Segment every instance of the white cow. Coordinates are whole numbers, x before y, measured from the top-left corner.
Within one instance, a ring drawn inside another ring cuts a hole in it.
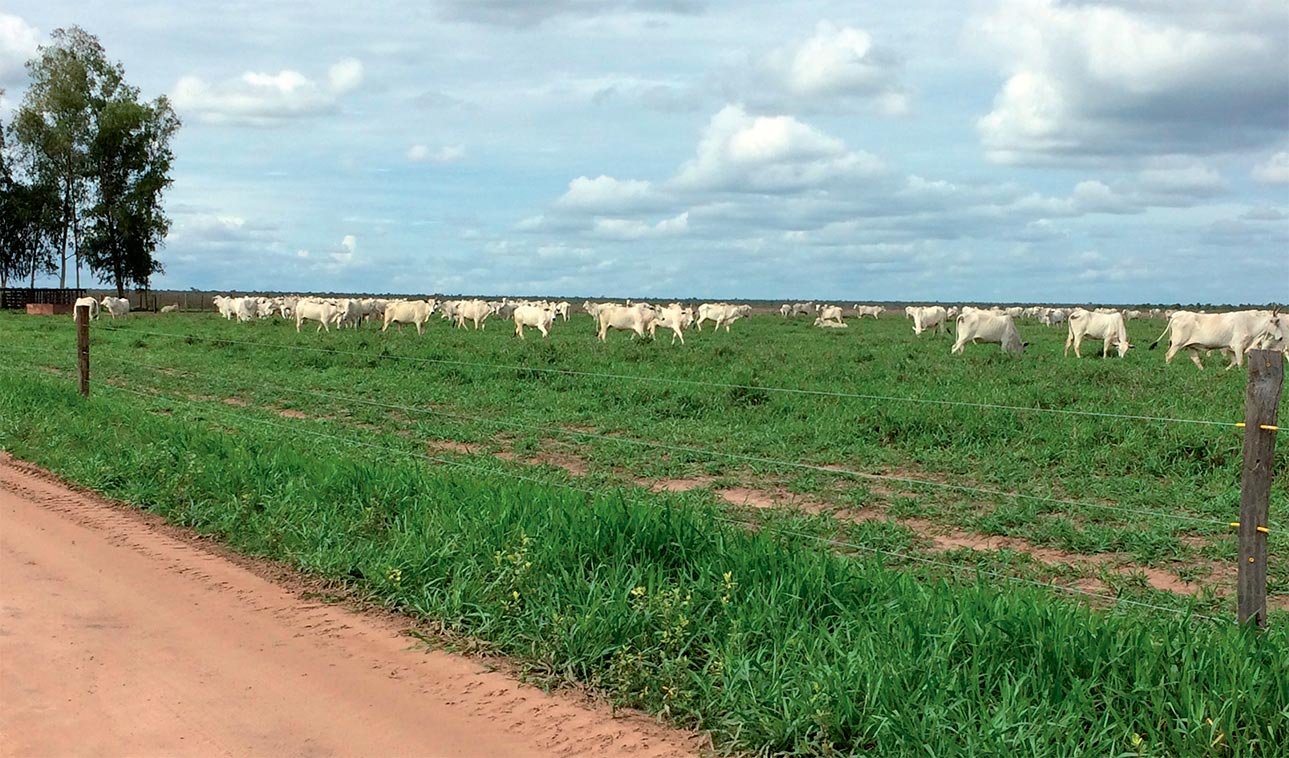
[[[654,318],[649,324],[650,337],[654,338],[656,327],[670,328],[673,332],[672,345],[678,337],[684,346],[683,330],[694,323],[694,315],[692,309],[683,307],[678,303],[673,303],[666,308],[658,309]]]
[[[910,313],[914,321],[913,332],[918,335],[934,326],[939,334],[946,331],[947,312],[945,308],[940,306],[929,306],[923,307],[911,306],[905,311]]]
[[[966,343],[971,342],[976,343],[980,342],[1000,344],[1003,351],[1019,354],[1024,352],[1025,345],[1021,340],[1011,316],[1006,314],[995,314],[987,311],[974,310],[960,314],[957,319],[957,338],[951,349],[951,353],[961,353]]]
[[[1272,350],[1280,350],[1289,360],[1289,315],[1274,312],[1264,331],[1257,336],[1249,349]]]
[[[259,305],[256,299],[252,297],[235,298],[232,302],[233,312],[239,322],[247,322],[257,318],[259,311]]]
[[[833,322],[843,322],[843,310],[840,306],[824,305],[820,308],[816,321]]]
[[[779,312],[782,317],[786,319],[791,315],[792,311],[792,305],[785,303],[780,307]]]
[[[817,312],[819,307],[815,302],[811,301],[812,302],[795,303],[792,307],[792,315],[809,315]]]
[[[433,300],[397,300],[383,303],[382,332],[386,331],[391,323],[398,325],[400,332],[403,324],[414,324],[419,335],[423,333],[424,325],[428,322],[434,310],[435,304]]]
[[[1181,349],[1189,351],[1192,360],[1198,368],[1203,369],[1199,350],[1221,350],[1232,358],[1227,370],[1242,365],[1244,355],[1257,337],[1270,328],[1274,315],[1271,311],[1248,310],[1217,314],[1197,313],[1185,311],[1176,311],[1171,315],[1163,332],[1149,347],[1153,350],[1166,334],[1170,335],[1169,347],[1165,357],[1168,364]]]
[[[1067,356],[1072,345],[1077,358],[1081,358],[1080,346],[1083,339],[1088,337],[1103,340],[1103,358],[1107,357],[1111,345],[1117,345],[1119,357],[1124,357],[1131,346],[1126,330],[1124,315],[1117,313],[1109,314],[1093,312],[1078,307],[1069,314],[1067,338],[1063,355]]]
[[[102,297],[101,305],[109,314],[114,320],[118,317],[124,317],[129,314],[130,304],[128,299],[109,296]]]
[[[731,324],[741,318],[751,316],[751,307],[747,305],[737,305],[725,303],[718,304],[706,304],[707,310],[703,310],[704,306],[700,306],[697,323],[701,332],[701,322],[705,318],[715,321],[714,330],[723,326],[728,333]]]
[[[560,316],[563,321],[568,321],[571,304],[566,301],[561,301],[555,305],[554,310],[556,315]]]
[[[169,313],[178,311],[179,307],[179,303],[174,303],[161,307],[160,313]]]
[[[75,300],[72,315],[75,322],[77,314],[77,308],[83,305],[89,307],[89,316],[90,320],[98,319],[100,306],[98,301],[91,297],[82,297]]]
[[[857,317],[861,319],[870,315],[873,319],[877,319],[883,314],[885,309],[881,306],[856,304],[852,307],[857,312]]]
[[[486,328],[486,319],[493,312],[486,301],[476,299],[472,300],[459,302],[455,310],[454,318],[457,328],[464,328],[466,320],[472,322],[474,329]]]
[[[601,341],[606,341],[607,330],[612,329],[634,332],[636,336],[643,337],[646,331],[656,315],[653,310],[642,304],[637,304],[630,306],[611,305],[599,309],[596,315],[598,327],[597,338]]]
[[[817,317],[813,324],[815,327],[826,328],[847,328],[850,326],[843,321],[838,321],[826,320],[822,317]]]
[[[515,327],[515,333],[520,339],[524,339],[523,328],[528,327],[536,328],[541,332],[543,339],[547,338],[552,327],[555,313],[553,308],[534,305],[519,305],[512,311],[512,317]]]
[[[303,299],[296,303],[295,314],[297,333],[300,332],[302,323],[306,320],[319,321],[318,331],[324,330],[330,331],[329,325],[336,320],[340,311],[336,305],[319,300]]]

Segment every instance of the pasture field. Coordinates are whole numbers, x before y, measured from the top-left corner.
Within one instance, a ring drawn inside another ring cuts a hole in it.
[[[689,333],[686,346],[635,340],[616,332],[600,345],[586,316],[558,323],[550,339],[518,341],[504,322],[475,333],[434,320],[424,334],[366,329],[318,334],[276,320],[239,325],[206,313],[100,321],[92,325],[93,396],[87,405],[75,394],[72,320],[0,315],[0,446],[72,479],[227,540],[242,550],[287,560],[441,624],[450,639],[519,657],[536,679],[590,685],[612,699],[709,731],[723,748],[802,754],[1273,755],[1289,743],[1289,614],[1273,610],[1270,632],[1259,636],[1231,625],[1241,432],[1245,375],[1214,359],[1206,372],[1144,349],[1164,322],[1129,322],[1136,349],[1123,359],[1061,357],[1064,330],[1019,323],[1030,350],[1018,358],[983,344],[951,357],[949,335],[912,335],[909,321],[894,316],[833,331],[765,315],[738,322],[729,333]],[[1281,520],[1289,495],[1283,475],[1273,488],[1270,558],[1272,607],[1285,608],[1289,585]]]

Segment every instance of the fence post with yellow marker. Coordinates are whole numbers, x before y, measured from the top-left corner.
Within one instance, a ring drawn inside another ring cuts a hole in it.
[[[1273,471],[1275,440],[1278,429],[1278,409],[1284,377],[1284,359],[1280,351],[1250,350],[1247,355],[1249,367],[1245,412],[1240,511],[1240,520],[1231,524],[1238,527],[1239,555],[1237,585],[1238,619],[1241,624],[1252,622],[1259,628],[1265,628],[1267,620],[1267,551],[1269,500]]]

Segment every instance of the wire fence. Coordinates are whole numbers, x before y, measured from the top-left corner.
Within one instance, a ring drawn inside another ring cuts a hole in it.
[[[908,552],[893,551],[849,541],[732,518],[717,516],[716,521],[745,529],[767,531],[779,537],[808,540],[834,548],[839,548],[946,569],[956,572],[998,579],[1013,583],[1037,587],[1083,597],[1113,605],[1128,605],[1216,623],[1234,623],[1231,619],[1199,614],[1190,609],[1165,606],[1113,595],[1093,592],[1076,587],[1015,576],[978,567],[941,561]],[[437,457],[421,452],[379,444],[281,423],[236,412],[220,406],[205,405],[202,412],[214,411],[239,422],[248,421],[259,425],[340,443],[433,462],[457,468],[544,486],[570,490],[589,497],[605,495],[605,490],[580,487],[568,482],[530,477],[509,470],[475,465]],[[106,384],[113,390],[146,398],[196,405],[198,401],[165,394],[145,392],[114,384]]]
[[[282,350],[314,352],[369,358],[373,357],[429,364],[527,372],[578,377],[693,386],[714,389],[734,389],[822,397],[1011,411],[1015,412],[1148,422],[1162,422],[1235,428],[1236,422],[1037,407],[861,393],[719,382],[668,377],[583,371],[513,364],[501,364],[453,359],[341,350],[330,348],[242,340],[210,336],[137,329],[131,327],[107,326],[104,331],[122,332]]]
[[[97,351],[95,362],[106,360],[136,370],[130,378],[138,378],[138,371],[153,371],[182,376],[195,381],[241,387],[238,392],[261,390],[318,398],[332,402],[361,404],[401,412],[585,440],[727,460],[782,469],[796,469],[917,489],[925,488],[993,499],[1002,498],[1070,509],[1090,508],[1188,524],[1228,526],[1228,520],[1023,493],[794,461],[580,430],[556,423],[539,424],[445,411],[437,408],[385,402],[357,396],[257,381],[254,389],[225,377],[107,355]],[[1244,424],[1223,421],[1052,408],[759,385],[497,363],[315,347],[104,325],[102,331],[202,342],[357,357],[475,368],[494,372],[515,371],[593,379],[668,384],[727,390],[753,390],[794,395],[1078,417],[1233,428]],[[775,529],[780,536],[820,541],[835,549],[845,549],[1057,590],[1111,604],[1121,603],[1213,621],[1227,621],[1185,610],[974,567],[791,530]],[[297,423],[283,424],[219,405],[204,408],[242,420],[356,446],[407,455],[443,465],[548,486],[561,487],[593,497],[603,491],[569,483],[528,476],[509,470],[335,435]],[[139,390],[109,382],[103,384],[114,391],[198,406],[199,400]],[[717,520],[744,528],[765,529],[765,525],[724,517]],[[7,345],[8,349],[43,352],[37,348]]]

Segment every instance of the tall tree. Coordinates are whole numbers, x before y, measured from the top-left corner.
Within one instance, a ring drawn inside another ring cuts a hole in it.
[[[0,123],[0,289],[7,289],[11,280],[30,275],[33,288],[36,274],[54,270],[53,262],[54,244],[57,236],[58,208],[58,194],[52,186],[25,182],[16,175],[7,133]]]
[[[76,258],[76,283],[79,288],[81,255],[79,245],[81,215],[89,197],[88,153],[93,142],[96,115],[106,103],[117,98],[123,83],[123,67],[109,62],[98,39],[77,26],[56,30],[51,34],[51,44],[39,47],[39,56],[26,64],[31,84],[16,115],[13,130],[18,143],[27,153],[32,166],[34,184],[55,186],[59,194],[59,213],[60,223],[58,247],[61,256],[60,287],[65,287],[69,249]]]
[[[139,103],[135,88],[121,87],[117,98],[107,102],[97,114],[93,140],[88,155],[88,165],[94,191],[87,216],[88,226],[83,244],[86,259],[101,281],[113,283],[121,297],[127,285],[149,286],[151,275],[164,270],[153,254],[169,230],[169,222],[161,205],[162,192],[173,182],[169,175],[173,159],[170,142],[181,123],[164,95],[149,103]]]

